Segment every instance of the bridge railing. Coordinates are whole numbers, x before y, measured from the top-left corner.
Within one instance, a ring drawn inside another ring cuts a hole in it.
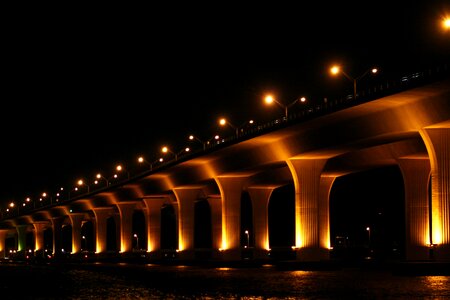
[[[110,190],[124,185],[128,182],[144,177],[187,160],[197,157],[241,141],[285,127],[350,107],[354,106],[400,92],[444,79],[449,77],[450,73],[449,64],[444,64],[422,71],[412,72],[360,91],[355,100],[352,95],[338,98],[332,100],[324,99],[324,102],[298,111],[290,114],[286,117],[275,119],[265,123],[245,128],[239,129],[239,134],[223,138],[209,144],[203,149],[196,150],[179,156],[175,159],[162,163],[154,167],[150,170],[140,172],[123,180],[114,183],[106,187],[100,187],[96,189],[92,189],[86,193],[81,193],[72,197],[60,198],[55,201],[50,201],[33,206],[19,207],[12,211],[7,212],[3,209],[0,210],[0,219],[7,219],[31,213],[34,211],[45,209],[86,197],[91,194],[95,194],[103,191]]]

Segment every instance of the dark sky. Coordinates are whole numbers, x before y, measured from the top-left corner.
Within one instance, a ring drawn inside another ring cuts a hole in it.
[[[101,7],[61,6],[17,7],[8,11],[2,30],[2,63],[1,156],[2,160],[0,202],[21,201],[28,196],[34,197],[42,192],[73,185],[78,177],[91,178],[98,171],[112,175],[115,164],[121,162],[132,168],[139,153],[151,160],[158,158],[163,143],[180,150],[186,145],[188,135],[193,133],[206,140],[216,133],[231,135],[231,131],[218,128],[216,121],[219,116],[227,116],[235,126],[251,118],[261,123],[284,114],[278,107],[265,107],[261,96],[267,91],[275,92],[281,102],[288,104],[301,95],[307,96],[310,105],[322,99],[351,92],[351,83],[344,78],[331,78],[327,72],[330,63],[341,62],[347,72],[355,77],[374,65],[380,69],[379,77],[397,75],[449,60],[450,46],[450,32],[444,33],[439,23],[443,16],[450,13],[448,1],[365,1],[359,4],[343,1],[334,4],[278,1],[267,4],[238,5],[232,6],[226,2],[199,5],[170,3],[165,6],[113,6],[109,4]]]

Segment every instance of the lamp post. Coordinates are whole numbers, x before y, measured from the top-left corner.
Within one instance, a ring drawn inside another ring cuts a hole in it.
[[[98,184],[98,180],[102,179],[106,182],[106,186],[109,186],[109,182],[107,178],[104,177],[101,173],[97,173],[96,175],[97,181],[96,179],[94,183],[97,184]]]
[[[365,71],[364,73],[357,77],[353,77],[348,75],[340,66],[335,65],[330,68],[330,72],[332,75],[336,75],[340,73],[342,73],[346,78],[352,82],[353,82],[353,99],[356,99],[357,95],[357,82],[370,73],[375,74],[378,72],[378,68],[371,68]]]
[[[203,145],[203,150],[207,149],[206,148],[206,142],[204,142],[197,137],[193,135],[189,135],[189,140],[195,140],[199,142]]]
[[[236,137],[240,136],[239,135],[239,128],[228,121],[224,118],[220,118],[219,121],[219,125],[222,126],[228,125],[229,126],[235,130]]]
[[[369,248],[371,244],[371,231],[370,227],[366,227],[366,231],[368,232],[368,242],[369,240],[368,244],[369,242]]]
[[[125,171],[127,175],[127,179],[130,179],[130,173],[126,170],[125,169],[122,165],[120,165],[120,164],[116,166],[116,170],[119,172]]]
[[[277,104],[279,106],[284,109],[286,121],[288,117],[288,109],[298,102],[306,102],[306,98],[305,97],[301,97],[296,99],[292,102],[290,104],[286,105],[278,101],[274,98],[274,96],[269,94],[265,96],[264,100],[266,104],[270,105],[273,103]]]
[[[249,231],[247,230],[245,230],[245,233],[247,237],[247,247],[248,249],[250,245],[249,244]]]
[[[84,185],[87,187],[87,193],[91,192],[90,191],[90,187],[84,180],[80,179],[77,181],[78,186],[80,186],[80,187]]]
[[[136,233],[132,236],[134,236],[135,239],[136,237],[136,249],[139,250],[139,239],[137,234]]]

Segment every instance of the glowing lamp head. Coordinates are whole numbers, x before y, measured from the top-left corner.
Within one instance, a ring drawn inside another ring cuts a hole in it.
[[[145,162],[144,161],[144,158],[142,156],[138,158],[138,162],[141,163]]]
[[[163,146],[161,150],[162,152],[163,153],[167,153],[168,151],[168,149],[165,145],[164,148]]]
[[[264,99],[265,103],[269,105],[273,103],[274,101],[274,97],[271,95],[267,95]]]
[[[193,140],[194,138],[193,134],[192,136],[191,134],[189,137],[189,140]]]
[[[82,184],[83,186],[83,180],[79,179],[81,180],[78,180],[77,184],[81,186]]]
[[[306,98],[305,97],[301,97],[300,100],[300,102],[303,102],[301,103],[306,102]]]
[[[99,172],[96,176],[97,179],[100,179],[101,178],[101,174]]]
[[[378,71],[378,69],[376,68],[374,68],[370,71],[374,74],[376,74]]]
[[[222,127],[223,126],[227,123],[225,118],[221,118],[219,121],[219,123]]]
[[[339,73],[340,71],[340,67],[338,66],[332,66],[330,69],[330,73],[333,75],[335,75]]]
[[[444,29],[446,30],[450,30],[450,17],[446,17],[443,21],[442,24]]]
[[[122,166],[120,165],[119,164],[116,168],[117,171],[121,171],[122,170]]]

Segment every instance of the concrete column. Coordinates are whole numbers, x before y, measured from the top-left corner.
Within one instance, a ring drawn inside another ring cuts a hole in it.
[[[173,191],[177,199],[178,205],[178,248],[180,257],[185,259],[188,258],[194,258],[194,230],[195,218],[194,214],[195,208],[195,201],[198,199],[202,189],[196,188],[174,188]]]
[[[93,210],[96,220],[95,224],[96,226],[95,230],[96,234],[96,253],[105,253],[107,249],[107,220],[111,215],[113,210],[112,209],[108,207],[103,207],[105,208],[94,208]]]
[[[3,260],[6,256],[6,236],[9,230],[7,229],[0,229],[0,258],[3,258]]]
[[[160,250],[161,244],[161,209],[164,203],[168,200],[168,196],[162,195],[164,196],[157,196],[143,199],[146,206],[145,214],[147,233],[147,252],[155,252],[154,255],[159,255],[155,254]]]
[[[208,198],[208,202],[210,206],[211,211],[212,239],[212,248],[216,250],[219,250],[222,246],[222,204],[221,197],[219,196],[211,196],[209,197]]]
[[[321,177],[322,171],[327,161],[326,159],[289,159],[287,163],[292,174],[295,188],[295,221],[296,225],[295,232],[295,248],[297,252],[297,257],[299,260],[310,261],[329,259],[329,213],[328,196],[334,178]]]
[[[406,240],[405,247],[407,260],[424,260],[429,258],[430,233],[429,228],[429,209],[428,186],[430,175],[430,164],[428,159],[401,158],[397,160],[402,173],[405,189],[405,210]]]
[[[23,252],[26,251],[26,237],[27,229],[28,225],[17,225],[16,228],[18,235],[18,247],[17,251],[19,252]]]
[[[53,255],[58,257],[61,253],[61,249],[62,249],[61,245],[62,233],[62,224],[63,218],[52,218],[51,221],[52,225],[53,239]]]
[[[420,132],[426,146],[430,160],[431,170],[432,199],[431,204],[431,243],[435,246],[433,250],[434,256],[437,260],[450,260],[450,128],[439,128],[426,128]]]
[[[270,249],[269,242],[268,214],[269,199],[272,193],[276,186],[262,186],[260,187],[249,187],[247,190],[250,196],[252,202],[253,218],[253,228],[254,232],[252,234],[254,235],[255,245],[254,258],[267,258],[267,254]]]
[[[120,215],[120,252],[123,253],[132,252],[132,242],[133,238],[132,233],[132,227],[133,213],[136,206],[136,202],[124,202],[116,204],[118,208]]]
[[[72,213],[68,215],[71,221],[72,229],[72,254],[79,253],[81,252],[81,230],[82,222],[84,218],[84,214],[78,213]]]
[[[45,255],[44,250],[45,245],[44,244],[44,231],[48,223],[33,223],[33,224],[35,231],[35,247],[34,252],[35,250],[35,256],[43,256]]]
[[[248,176],[232,176],[219,176],[215,178],[220,190],[222,202],[222,247],[221,245],[223,259],[228,260],[237,260],[241,258],[240,239],[240,233],[241,201],[241,197],[244,185],[247,182]]]

